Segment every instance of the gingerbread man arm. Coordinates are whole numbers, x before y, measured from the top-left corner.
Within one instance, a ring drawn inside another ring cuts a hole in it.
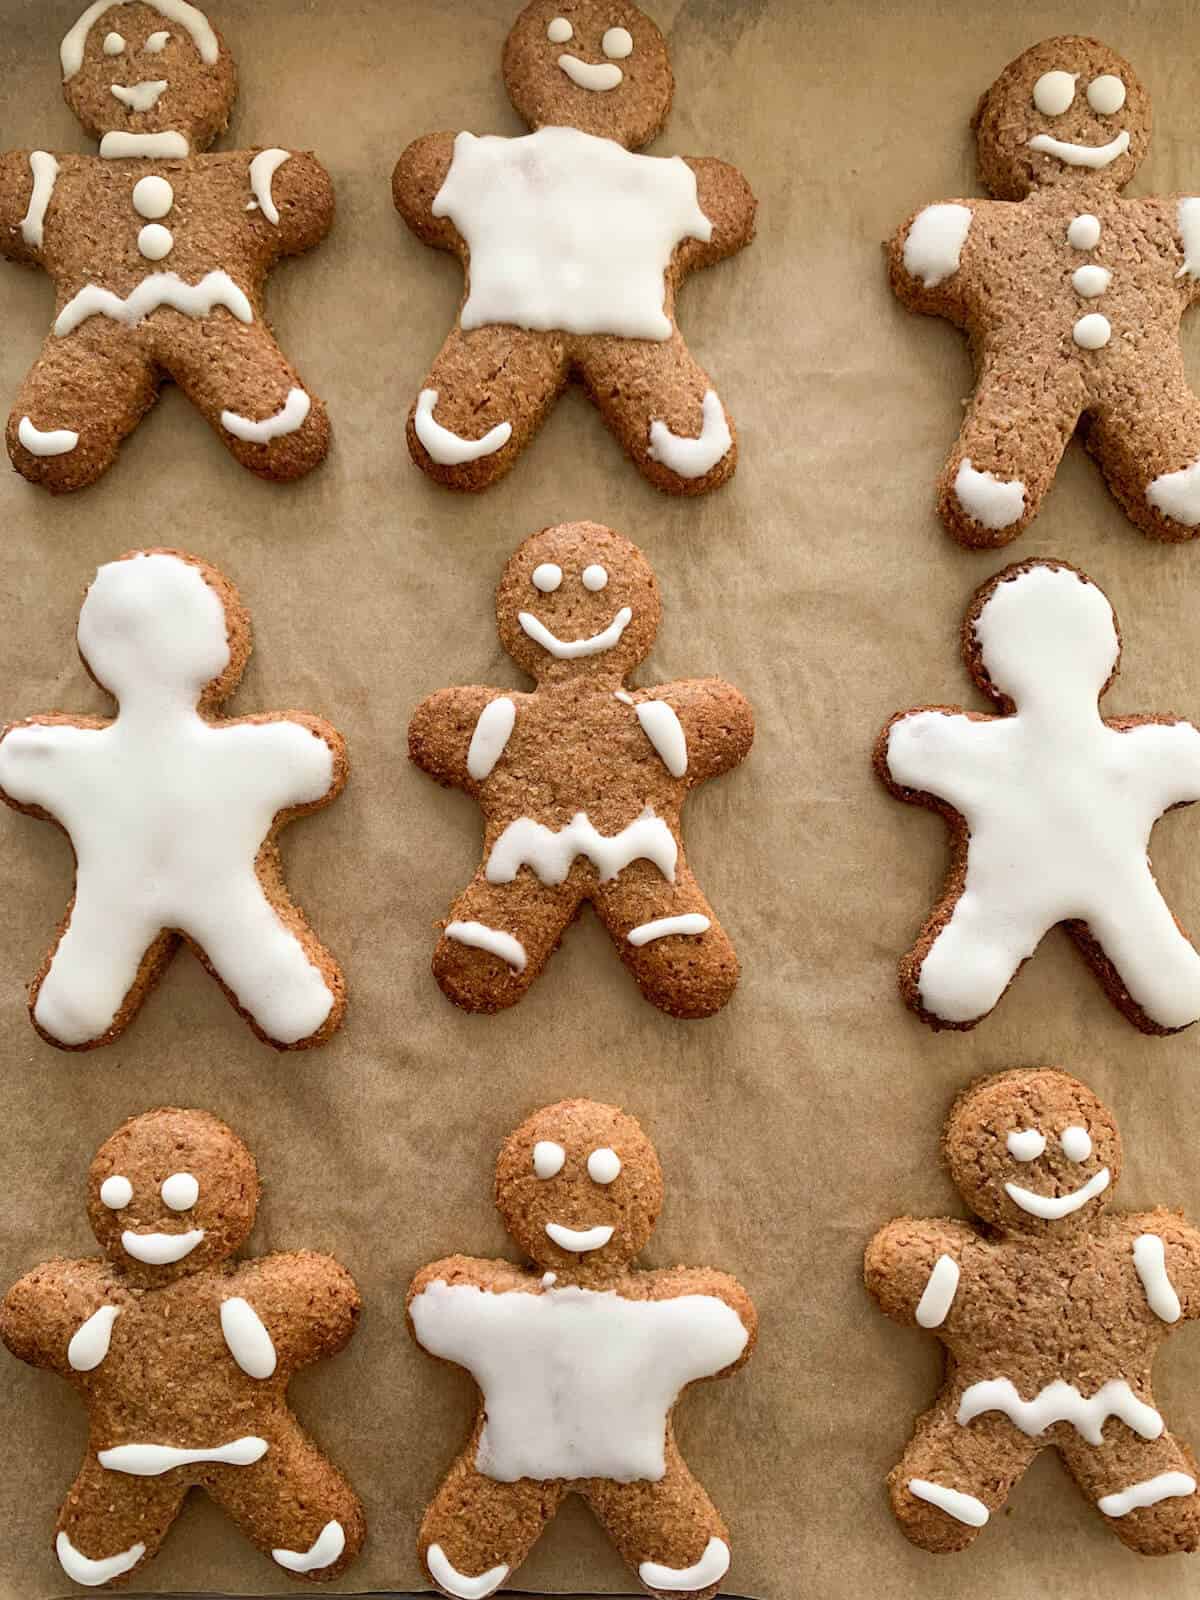
[[[73,1371],[67,1351],[80,1326],[105,1303],[106,1268],[100,1260],[68,1260],[56,1258],[35,1267],[9,1290],[0,1309],[0,1338],[13,1355],[28,1363],[70,1377]]]
[[[450,219],[435,216],[432,209],[433,203],[447,176],[454,154],[455,134],[440,132],[425,135],[410,144],[397,162],[392,181],[394,204],[409,227],[422,241],[436,248],[457,250],[462,248],[461,235]]]
[[[682,242],[675,259],[683,272],[706,267],[743,249],[754,238],[757,201],[745,177],[737,168],[716,158],[683,158],[696,176],[698,205],[712,226],[712,238],[707,241],[691,238]]]
[[[1156,784],[1160,811],[1200,799],[1200,730],[1186,720],[1171,721],[1151,717],[1118,719],[1108,724],[1122,732],[1120,748],[1126,756],[1131,771],[1141,782]]]
[[[311,152],[274,150],[254,152],[250,160],[250,171],[257,203],[256,211],[252,214],[266,233],[271,249],[272,258],[304,252],[319,243],[328,233],[334,219],[335,201],[332,180],[324,167]]]
[[[71,781],[41,733],[42,728],[56,729],[56,743],[60,748],[63,740],[70,741],[70,747],[95,748],[95,734],[109,725],[101,719],[77,718],[55,713],[8,725],[0,735],[0,796],[12,807],[58,821],[74,787],[67,788]]]
[[[31,225],[30,208],[35,182],[32,160],[34,151],[13,151],[0,154],[0,254],[15,261],[30,264],[41,263],[40,229]],[[39,157],[45,156],[43,152],[36,152]]]
[[[1148,196],[1123,203],[1128,206],[1136,206],[1142,214],[1143,231],[1151,234],[1150,243],[1166,252],[1175,250],[1177,262],[1174,278],[1185,291],[1191,303],[1200,297],[1200,195]]]
[[[343,789],[349,770],[344,741],[338,731],[322,719],[302,712],[290,712],[283,716],[267,713],[221,724],[223,733],[253,749],[261,764],[261,779],[269,796],[278,807],[290,800],[287,810],[292,816],[327,805]],[[305,798],[297,802],[293,797],[302,791]]]
[[[689,786],[694,786],[734,768],[749,754],[755,731],[752,708],[739,690],[719,678],[677,680],[636,696],[639,719],[674,775],[685,775]],[[655,702],[671,707],[684,738],[685,771],[675,773],[669,749],[658,741],[652,723],[642,719],[650,715],[640,709]]]
[[[866,1249],[863,1281],[886,1315],[903,1324],[932,1328],[940,1326],[950,1312],[958,1285],[961,1265],[969,1250],[978,1243],[978,1236],[968,1224],[956,1220],[903,1217],[892,1221],[876,1234]]]
[[[646,1297],[658,1301],[672,1300],[685,1296],[696,1296],[719,1299],[735,1313],[746,1332],[746,1343],[740,1355],[714,1375],[720,1377],[732,1375],[750,1359],[757,1341],[758,1315],[753,1300],[741,1283],[730,1275],[715,1269],[679,1267],[650,1273],[637,1274],[634,1281],[640,1289],[647,1291]]]
[[[408,737],[410,759],[441,784],[477,794],[481,780],[470,772],[472,743],[483,709],[492,702],[506,698],[515,707],[523,697],[514,692],[485,686],[443,688],[421,702],[410,720]]]
[[[948,201],[926,206],[908,218],[888,245],[890,282],[897,297],[912,310],[946,318],[960,326],[965,325],[968,313],[966,283],[971,274],[965,269],[983,253],[979,223],[992,203],[974,199]]]
[[[235,1297],[244,1299],[268,1333],[280,1370],[286,1373],[333,1355],[345,1347],[354,1333],[362,1305],[354,1278],[336,1259],[316,1252],[301,1251],[275,1254],[240,1264],[222,1293],[223,1302]]]
[[[987,780],[983,763],[975,759],[976,750],[982,756],[987,730],[997,721],[993,718],[952,707],[924,707],[897,713],[885,727],[878,739],[874,758],[876,769],[888,788],[901,799],[918,802],[923,794],[947,802],[961,810],[971,799],[980,779]]]

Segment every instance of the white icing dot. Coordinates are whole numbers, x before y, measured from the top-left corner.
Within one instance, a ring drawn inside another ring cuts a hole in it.
[[[1027,1129],[1010,1132],[1006,1140],[1007,1149],[1014,1159],[1020,1162],[1028,1162],[1038,1158],[1043,1154],[1046,1146],[1045,1136],[1038,1129]]]
[[[1121,79],[1115,75],[1104,74],[1092,81],[1087,90],[1087,99],[1093,110],[1100,114],[1109,115],[1118,111],[1123,107],[1126,97],[1126,89]]]
[[[157,222],[149,223],[140,230],[138,237],[138,247],[141,254],[148,260],[157,261],[166,257],[173,247],[173,237],[169,229]]]
[[[165,47],[171,36],[168,30],[160,30],[149,35],[144,46],[144,50],[149,53],[160,53]]]
[[[1098,313],[1089,313],[1078,320],[1074,325],[1073,334],[1074,341],[1083,349],[1092,350],[1100,349],[1108,343],[1111,337],[1111,326],[1107,318]]]
[[[552,43],[561,44],[568,42],[573,36],[573,29],[571,24],[566,18],[558,17],[550,22],[547,29],[547,37]]]
[[[602,1185],[611,1184],[619,1175],[622,1169],[621,1161],[615,1151],[608,1147],[601,1147],[593,1151],[589,1156],[587,1165],[589,1174],[595,1183]]]
[[[130,1204],[133,1196],[132,1184],[125,1176],[114,1174],[107,1178],[100,1187],[100,1200],[110,1210],[122,1210]]]
[[[544,593],[549,593],[558,589],[562,581],[562,569],[555,563],[544,563],[536,567],[532,575],[532,581],[535,587]]]
[[[598,564],[591,564],[584,569],[581,578],[584,587],[593,593],[605,588],[608,582],[608,574],[605,568]]]
[[[533,1165],[536,1176],[540,1179],[549,1179],[557,1175],[565,1165],[566,1153],[562,1146],[552,1141],[539,1141],[534,1145],[533,1158]]]
[[[168,1177],[162,1184],[160,1192],[164,1203],[173,1211],[184,1211],[192,1208],[197,1202],[199,1195],[199,1185],[197,1180],[192,1174],[185,1172],[177,1172]]]
[[[154,175],[140,178],[132,191],[132,201],[134,208],[141,217],[154,220],[159,219],[168,214],[174,202],[174,191],[169,181],[161,176]]]
[[[1046,72],[1038,79],[1033,91],[1033,101],[1038,111],[1048,116],[1059,116],[1068,109],[1074,99],[1076,76],[1061,70]]]
[[[112,56],[120,54],[125,49],[125,39],[118,33],[112,30],[106,36],[103,42],[103,50],[106,55]]]
[[[1103,294],[1108,287],[1111,280],[1111,273],[1104,267],[1089,264],[1077,268],[1072,276],[1072,284],[1077,293],[1086,298],[1093,298]]]
[[[1069,1160],[1078,1163],[1086,1161],[1092,1153],[1092,1140],[1086,1128],[1079,1125],[1074,1125],[1064,1129],[1060,1140],[1063,1151]]]
[[[1094,248],[1099,241],[1101,234],[1101,225],[1099,220],[1094,214],[1084,213],[1075,217],[1068,227],[1067,238],[1071,246],[1079,250],[1089,250]]]
[[[634,45],[631,34],[624,27],[611,27],[603,34],[602,45],[603,53],[611,59],[625,59],[632,53]]]

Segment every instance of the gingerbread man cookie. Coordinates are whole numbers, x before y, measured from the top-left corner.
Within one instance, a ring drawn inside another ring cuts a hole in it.
[[[1042,1448],[1056,1446],[1075,1480],[1125,1545],[1147,1555],[1200,1549],[1196,1461],[1190,1449],[1167,1432],[1152,1392],[1152,1365],[1159,1345],[1184,1319],[1200,1316],[1200,1233],[1176,1211],[1104,1214],[1121,1168],[1121,1141],[1112,1113],[1081,1083],[1059,1071],[1023,1069],[980,1080],[957,1100],[946,1125],[942,1149],[953,1181],[984,1227],[949,1219],[900,1218],[881,1230],[866,1251],[866,1285],[889,1317],[936,1332],[948,1352],[945,1384],[889,1479],[892,1507],[907,1537],[925,1549],[942,1553],[964,1549],[1006,1502],[1010,1492]]]
[[[1200,197],[1186,196],[1121,198],[1150,145],[1150,108],[1148,94],[1128,64],[1095,38],[1063,37],[1042,41],[1012,62],[982,99],[975,116],[980,176],[995,200],[960,199],[927,206],[906,222],[890,244],[891,281],[896,294],[910,309],[946,318],[969,332],[978,376],[959,438],[938,483],[939,512],[949,531],[967,546],[1000,546],[1018,535],[1036,515],[1077,424],[1125,513],[1146,535],[1165,540],[1187,540],[1200,531],[1200,403],[1187,381],[1179,339],[1181,314],[1200,296]]]
[[[953,857],[945,888],[899,972],[906,1002],[934,1027],[971,1028],[990,1012],[1050,927],[1063,922],[1117,1007],[1146,1033],[1171,1033],[1200,1019],[1200,959],[1157,887],[1147,856],[1150,832],[1162,813],[1200,798],[1200,728],[1162,714],[1103,719],[1097,704],[1117,674],[1122,635],[1104,594],[1083,574],[1061,562],[1033,561],[1005,569],[976,592],[961,636],[968,671],[1001,712],[997,717],[945,706],[922,707],[893,716],[876,745],[875,768],[894,796],[941,812],[952,829]]]
[[[64,1572],[79,1585],[96,1586],[129,1576],[153,1557],[193,1487],[201,1487],[228,1512],[248,1538],[290,1574],[321,1580],[340,1576],[356,1555],[366,1534],[362,1507],[349,1484],[300,1427],[287,1402],[287,1385],[296,1370],[341,1351],[352,1335],[362,1306],[353,1280],[337,1260],[307,1251],[232,1261],[252,1229],[260,1192],[253,1154],[229,1128],[208,1112],[163,1108],[127,1120],[99,1150],[89,1172],[87,1211],[104,1256],[74,1261],[55,1259],[33,1269],[9,1291],[0,1311],[0,1338],[19,1359],[61,1374],[77,1389],[89,1412],[89,1436],[84,1464],[59,1513],[55,1547]]]
[[[575,374],[643,474],[660,489],[677,494],[700,494],[726,481],[737,464],[732,421],[706,373],[692,357],[675,321],[675,295],[685,275],[742,249],[753,237],[756,201],[740,171],[715,158],[650,157],[632,153],[659,133],[672,106],[673,80],[665,40],[653,22],[627,0],[533,0],[520,14],[505,45],[503,71],[510,99],[534,132],[518,138],[436,132],[412,143],[398,162],[393,179],[394,204],[424,243],[459,254],[469,281],[458,319],[425,381],[407,422],[410,453],[421,469],[452,489],[483,490],[506,473],[538,429],[569,377]]]
[[[278,148],[200,155],[225,127],[237,87],[233,57],[203,13],[185,0],[94,0],[61,43],[65,99],[88,133],[100,139],[99,157],[22,150],[0,156],[0,250],[13,260],[45,268],[56,284],[56,315],[52,330],[20,391],[6,428],[8,451],[19,473],[53,491],[77,490],[98,478],[114,462],[121,443],[152,404],[165,376],[176,380],[241,464],[265,479],[291,480],[310,470],[327,452],[329,429],[325,409],[282,354],[265,318],[263,284],[278,258],[306,250],[326,236],[335,208],[329,176],[312,155]]]
[[[325,721],[300,711],[222,719],[216,712],[240,680],[251,650],[250,619],[232,584],[211,566],[183,552],[149,549],[100,567],[79,612],[78,645],[85,667],[119,704],[114,720],[54,712],[9,725],[0,736],[0,798],[16,809],[58,824],[71,840],[76,862],[75,896],[30,991],[30,1013],[41,1036],[63,1049],[86,1049],[113,1041],[132,1020],[181,940],[185,939],[259,1037],[281,1049],[321,1044],[338,1028],[346,1006],[341,972],[287,894],[276,839],[283,825],[334,800],[349,770],[341,735]]]
[[[662,1177],[656,1154],[638,1123],[615,1107],[574,1099],[535,1112],[507,1139],[497,1160],[495,1197],[500,1216],[532,1267],[458,1255],[423,1268],[409,1288],[408,1311],[413,1336],[429,1353],[472,1372],[481,1398],[471,1437],[426,1512],[417,1541],[421,1560],[441,1592],[461,1600],[482,1600],[511,1579],[567,1495],[581,1494],[649,1593],[714,1596],[730,1564],[729,1532],[681,1455],[670,1420],[681,1391],[696,1381],[735,1373],[752,1354],[758,1325],[754,1306],[739,1282],[711,1268],[634,1269],[633,1262],[650,1238],[662,1204]]]
[[[508,561],[497,590],[496,610],[501,643],[538,685],[531,694],[478,686],[440,690],[417,708],[409,728],[410,758],[442,783],[476,796],[484,814],[484,858],[472,882],[455,902],[432,960],[435,976],[448,997],[469,1011],[495,1011],[518,1001],[537,977],[585,900],[591,901],[647,999],[677,1017],[709,1016],[728,1001],[738,980],[738,959],[685,861],[680,812],[689,790],[744,760],[753,739],[753,713],[739,692],[719,678],[692,679],[629,691],[624,680],[652,647],[662,613],[658,587],[647,559],[632,543],[605,527],[583,521],[550,528],[528,538]]]

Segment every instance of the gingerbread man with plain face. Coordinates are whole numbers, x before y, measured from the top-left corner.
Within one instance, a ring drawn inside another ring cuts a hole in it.
[[[32,1270],[10,1290],[0,1311],[0,1337],[16,1357],[69,1379],[89,1410],[89,1437],[85,1462],[59,1513],[55,1548],[66,1576],[88,1587],[128,1577],[153,1557],[192,1487],[203,1488],[279,1567],[297,1576],[326,1580],[341,1575],[357,1553],[366,1532],[362,1508],[350,1485],[304,1432],[287,1404],[287,1385],[296,1370],[341,1351],[354,1331],[361,1304],[352,1278],[334,1259],[310,1252],[278,1253],[248,1261],[231,1260],[252,1229],[259,1197],[258,1172],[251,1152],[227,1126],[206,1112],[164,1108],[133,1118],[116,1131],[96,1154],[88,1178],[87,1214],[104,1256],[79,1261],[52,1260]]]
[[[880,1230],[866,1252],[866,1285],[885,1312],[899,1322],[935,1331],[947,1350],[947,1381],[889,1480],[893,1511],[912,1542],[937,1553],[964,1549],[1005,1504],[1009,1494],[1041,1449],[1056,1446],[1073,1477],[1124,1544],[1144,1554],[1200,1549],[1196,1461],[1188,1447],[1170,1435],[1155,1405],[1151,1374],[1157,1347],[1183,1320],[1200,1315],[1200,1233],[1177,1212],[1105,1213],[1122,1168],[1121,1140],[1112,1114],[1084,1085],[1060,1071],[1024,1069],[980,1080],[961,1096],[948,1118],[942,1146],[951,1178],[985,1228],[949,1219],[901,1218]]]
[[[686,274],[743,248],[752,238],[756,200],[738,170],[714,158],[649,157],[632,153],[659,132],[670,110],[674,83],[664,38],[652,21],[626,0],[534,0],[520,13],[504,48],[504,80],[513,104],[535,132],[519,138],[440,133],[419,138],[402,155],[392,180],[396,207],[423,242],[458,254],[469,277],[463,307],[408,416],[408,444],[415,463],[447,487],[480,491],[504,475],[540,426],[570,375],[575,373],[644,476],[666,492],[695,495],[716,487],[733,473],[737,452],[732,423],[708,376],[693,358],[675,322],[675,289]]]
[[[582,1495],[650,1594],[714,1596],[730,1562],[729,1534],[699,1481],[689,1472],[674,1437],[670,1415],[684,1387],[706,1378],[730,1376],[750,1358],[758,1330],[754,1306],[739,1282],[711,1268],[635,1269],[632,1263],[651,1236],[662,1202],[662,1177],[655,1152],[637,1122],[614,1107],[576,1099],[537,1111],[506,1140],[496,1167],[495,1205],[532,1268],[456,1255],[422,1269],[409,1289],[408,1312],[413,1336],[429,1353],[472,1372],[482,1394],[472,1435],[426,1513],[417,1541],[421,1559],[440,1591],[459,1600],[483,1600],[511,1578],[568,1494]]]
[[[329,429],[325,410],[282,354],[265,318],[263,287],[268,271],[281,256],[303,252],[324,238],[335,209],[329,176],[311,154],[277,149],[200,155],[226,125],[236,90],[235,65],[224,42],[199,9],[185,0],[94,0],[61,43],[64,97],[88,133],[100,139],[99,157],[19,151],[0,156],[0,250],[13,260],[45,268],[57,286],[54,326],[18,395],[7,428],[8,451],[19,473],[53,491],[75,490],[94,481],[113,463],[122,441],[153,403],[165,376],[177,381],[239,462],[265,479],[296,479],[327,453]]]
[[[1200,197],[1121,197],[1145,156],[1150,138],[1150,104],[1145,89],[1128,64],[1097,39],[1064,37],[1042,41],[1012,62],[982,99],[975,116],[980,176],[995,200],[963,199],[927,206],[906,222],[890,245],[891,282],[896,293],[912,310],[945,317],[970,332],[978,379],[957,443],[938,483],[939,512],[948,530],[967,546],[997,546],[1016,537],[1036,515],[1077,424],[1126,515],[1146,534],[1164,540],[1187,540],[1200,532],[1200,403],[1187,382],[1179,338],[1180,317],[1200,294]]]
[[[478,799],[484,814],[484,858],[471,884],[455,902],[432,963],[443,992],[468,1011],[494,1011],[517,1002],[537,977],[584,900],[591,901],[647,999],[680,1017],[709,1016],[729,1000],[738,978],[737,957],[685,861],[680,812],[689,790],[738,764],[750,750],[753,716],[741,693],[719,678],[693,679],[628,691],[624,679],[651,649],[662,614],[658,586],[646,558],[630,541],[595,523],[571,523],[541,531],[524,542],[508,562],[497,591],[496,610],[501,644],[538,685],[531,694],[480,686],[441,690],[417,707],[409,728],[410,758],[443,784],[462,788]]]

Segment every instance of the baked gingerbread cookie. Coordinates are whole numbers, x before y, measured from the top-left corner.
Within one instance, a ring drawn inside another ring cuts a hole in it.
[[[625,680],[653,646],[662,611],[657,583],[646,557],[630,541],[597,523],[577,522],[546,529],[526,539],[507,563],[496,594],[500,643],[537,684],[531,693],[481,686],[443,689],[418,706],[409,727],[409,757],[432,776],[477,798],[484,816],[483,860],[470,884],[454,903],[433,957],[434,976],[448,997],[466,1010],[493,1012],[518,1002],[541,971],[585,900],[592,903],[646,998],[676,1017],[702,1017],[718,1011],[731,997],[740,972],[734,950],[692,874],[684,853],[681,809],[690,790],[742,762],[753,740],[753,714],[741,693],[719,678],[686,679],[648,689],[627,689]]]
[[[979,1080],[958,1099],[945,1126],[943,1153],[951,1178],[982,1226],[947,1218],[899,1218],[877,1233],[866,1253],[866,1285],[888,1316],[933,1331],[946,1347],[946,1382],[889,1479],[892,1509],[909,1540],[933,1553],[963,1550],[998,1512],[1039,1451],[1056,1446],[1075,1481],[1125,1545],[1152,1556],[1200,1549],[1199,1471],[1191,1450],[1168,1432],[1153,1395],[1152,1366],[1159,1345],[1185,1319],[1200,1316],[1200,1232],[1177,1211],[1106,1212],[1122,1166],[1121,1140],[1113,1115],[1085,1085],[1059,1071],[1022,1069]]]
[[[991,1011],[1051,927],[1063,923],[1116,1006],[1143,1032],[1167,1035],[1200,1019],[1200,957],[1162,896],[1147,858],[1151,830],[1162,813],[1200,798],[1200,730],[1188,721],[1158,714],[1103,717],[1098,704],[1117,674],[1122,636],[1108,599],[1085,575],[1062,562],[1037,560],[1006,568],[977,591],[962,627],[962,646],[967,669],[998,715],[934,705],[895,714],[875,744],[875,769],[896,798],[937,810],[951,827],[952,855],[945,888],[900,967],[900,988],[907,1003],[934,1028],[970,1029]]]
[[[938,482],[938,507],[947,529],[966,546],[998,546],[1016,537],[1035,517],[1077,424],[1125,513],[1146,535],[1165,540],[1187,540],[1200,531],[1200,402],[1188,384],[1180,342],[1181,315],[1200,295],[1200,198],[1190,195],[1121,197],[1148,150],[1151,126],[1150,97],[1128,63],[1096,39],[1069,36],[1043,40],[1013,61],[981,100],[974,117],[980,178],[994,199],[960,198],[924,207],[905,223],[888,247],[892,287],[909,309],[949,319],[969,333],[978,377],[957,442]]]
[[[178,383],[239,462],[263,478],[288,481],[306,473],[325,456],[330,435],[326,411],[282,353],[266,319],[263,290],[267,273],[281,256],[305,251],[325,237],[335,212],[331,179],[313,155],[279,148],[202,155],[225,127],[236,92],[236,70],[227,46],[200,9],[184,0],[94,0],[64,38],[60,50],[65,100],[88,134],[100,140],[99,157],[23,150],[0,155],[0,250],[12,260],[44,268],[56,285],[56,312],[52,330],[19,392],[6,429],[9,455],[22,476],[57,493],[82,488],[106,471],[168,377]]]
[[[289,1574],[320,1580],[340,1577],[357,1554],[366,1532],[362,1507],[348,1482],[306,1434],[288,1406],[287,1386],[295,1371],[341,1351],[353,1334],[362,1305],[354,1281],[336,1259],[306,1251],[233,1261],[252,1229],[259,1197],[259,1174],[251,1151],[226,1125],[207,1112],[163,1107],[132,1118],[115,1131],[95,1155],[88,1177],[87,1212],[103,1256],[81,1260],[53,1259],[33,1269],[9,1291],[0,1310],[0,1338],[20,1360],[56,1372],[74,1385],[89,1412],[85,1461],[59,1512],[55,1546],[62,1569],[73,1582],[90,1587],[126,1579],[154,1556],[192,1488],[202,1488],[231,1516],[247,1537]]]
[[[729,1531],[678,1450],[671,1417],[683,1389],[697,1381],[734,1374],[752,1355],[758,1326],[754,1305],[739,1282],[707,1266],[643,1272],[632,1264],[651,1236],[663,1201],[662,1177],[656,1154],[637,1121],[615,1107],[573,1099],[536,1111],[506,1140],[496,1165],[495,1202],[505,1225],[530,1264],[452,1256],[422,1269],[409,1288],[408,1313],[412,1334],[431,1355],[470,1371],[481,1393],[472,1434],[425,1514],[418,1537],[420,1559],[440,1591],[459,1600],[481,1600],[509,1582],[568,1494],[583,1496],[647,1592],[712,1597],[730,1565]]]
[[[505,474],[536,432],[570,376],[577,377],[639,469],[658,488],[676,494],[700,494],[721,485],[735,470],[737,450],[733,424],[708,376],[692,356],[675,321],[675,297],[684,276],[742,249],[753,238],[756,201],[740,171],[715,158],[654,157],[633,153],[661,131],[671,108],[674,84],[665,40],[653,22],[627,0],[532,0],[520,14],[504,46],[503,78],[514,107],[534,131],[518,138],[435,132],[412,143],[396,165],[392,188],[397,209],[422,242],[458,254],[468,278],[462,307],[408,417],[411,456],[424,471],[449,488],[482,491]]]
[[[136,551],[100,568],[83,601],[76,638],[89,675],[119,703],[114,719],[54,712],[11,724],[0,733],[0,797],[16,810],[56,823],[70,838],[76,864],[74,897],[30,990],[30,1016],[43,1039],[66,1050],[110,1044],[131,1022],[182,940],[187,942],[258,1036],[280,1049],[320,1045],[340,1026],[346,1003],[343,975],[288,895],[276,838],[287,822],[331,803],[347,781],[348,764],[341,734],[320,718],[293,710],[225,719],[218,708],[235,690],[251,652],[250,618],[232,584],[218,570],[184,551]]]

